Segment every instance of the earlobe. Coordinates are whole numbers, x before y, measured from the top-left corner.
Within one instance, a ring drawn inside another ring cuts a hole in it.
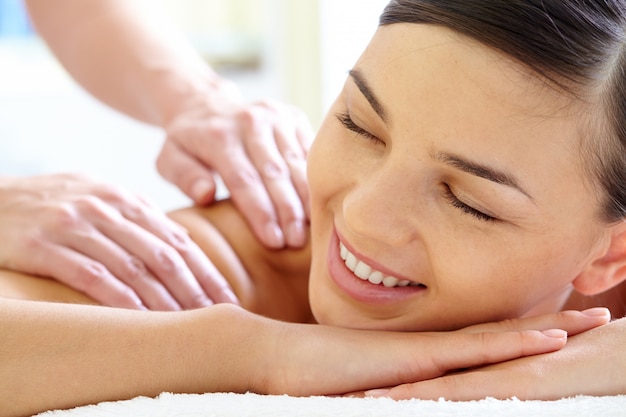
[[[608,290],[618,285],[626,279],[626,222],[622,222],[612,227],[609,245],[602,255],[591,262],[572,283],[576,291],[584,295],[595,295]]]

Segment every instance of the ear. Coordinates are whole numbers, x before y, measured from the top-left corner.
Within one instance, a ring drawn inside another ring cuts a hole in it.
[[[594,295],[608,290],[616,286],[626,279],[626,222],[623,221],[611,227],[611,232],[610,241],[608,247],[601,256],[592,261],[572,283],[576,291],[584,295]]]

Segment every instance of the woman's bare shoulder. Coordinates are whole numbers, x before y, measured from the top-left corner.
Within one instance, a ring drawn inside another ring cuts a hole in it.
[[[206,208],[191,207],[169,212],[170,217],[186,228],[190,236],[222,274],[230,283],[244,308],[259,314],[278,319],[297,322],[309,322],[312,317],[308,303],[308,277],[310,254],[308,246],[297,250],[286,249],[273,251],[266,248],[258,242],[237,210],[227,201],[223,201]],[[60,302],[86,304],[97,304],[93,299],[53,279],[0,269],[0,297],[28,300]]]
[[[308,239],[305,247],[298,249],[287,248],[276,250],[268,249],[259,242],[240,213],[229,200],[225,200],[205,208],[191,207],[171,212],[170,217],[187,229],[190,236],[202,249],[231,284],[245,309],[274,318],[291,321],[304,322],[311,321],[311,314],[308,302],[308,278],[310,263],[310,249]]]
[[[6,270],[0,270],[0,297],[24,300],[44,301],[70,303],[77,304],[96,304],[98,303],[86,295],[69,287],[62,283],[52,279],[30,275],[18,272]]]

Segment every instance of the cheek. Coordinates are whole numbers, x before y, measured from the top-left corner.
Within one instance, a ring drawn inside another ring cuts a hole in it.
[[[451,258],[463,261],[442,265],[442,275],[458,277],[445,284],[450,292],[456,293],[460,300],[472,293],[476,304],[482,304],[501,318],[522,316],[545,303],[551,306],[557,306],[562,296],[581,269],[579,251],[542,240],[519,238],[513,241],[503,242],[492,246],[468,245]]]
[[[329,123],[325,123],[321,128],[309,151],[307,162],[307,176],[311,198],[311,203],[314,209],[321,204],[325,204],[325,200],[331,195],[340,187],[340,183],[345,179],[344,173],[340,172],[342,150],[336,144],[340,141],[335,130],[326,126]]]

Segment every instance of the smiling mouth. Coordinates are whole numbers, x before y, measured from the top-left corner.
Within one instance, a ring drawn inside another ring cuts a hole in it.
[[[367,281],[375,285],[380,285],[388,288],[401,287],[425,287],[423,284],[407,280],[401,280],[394,276],[385,274],[373,268],[363,261],[359,259],[347,249],[343,243],[339,241],[340,255],[346,266],[355,276],[364,281]]]

